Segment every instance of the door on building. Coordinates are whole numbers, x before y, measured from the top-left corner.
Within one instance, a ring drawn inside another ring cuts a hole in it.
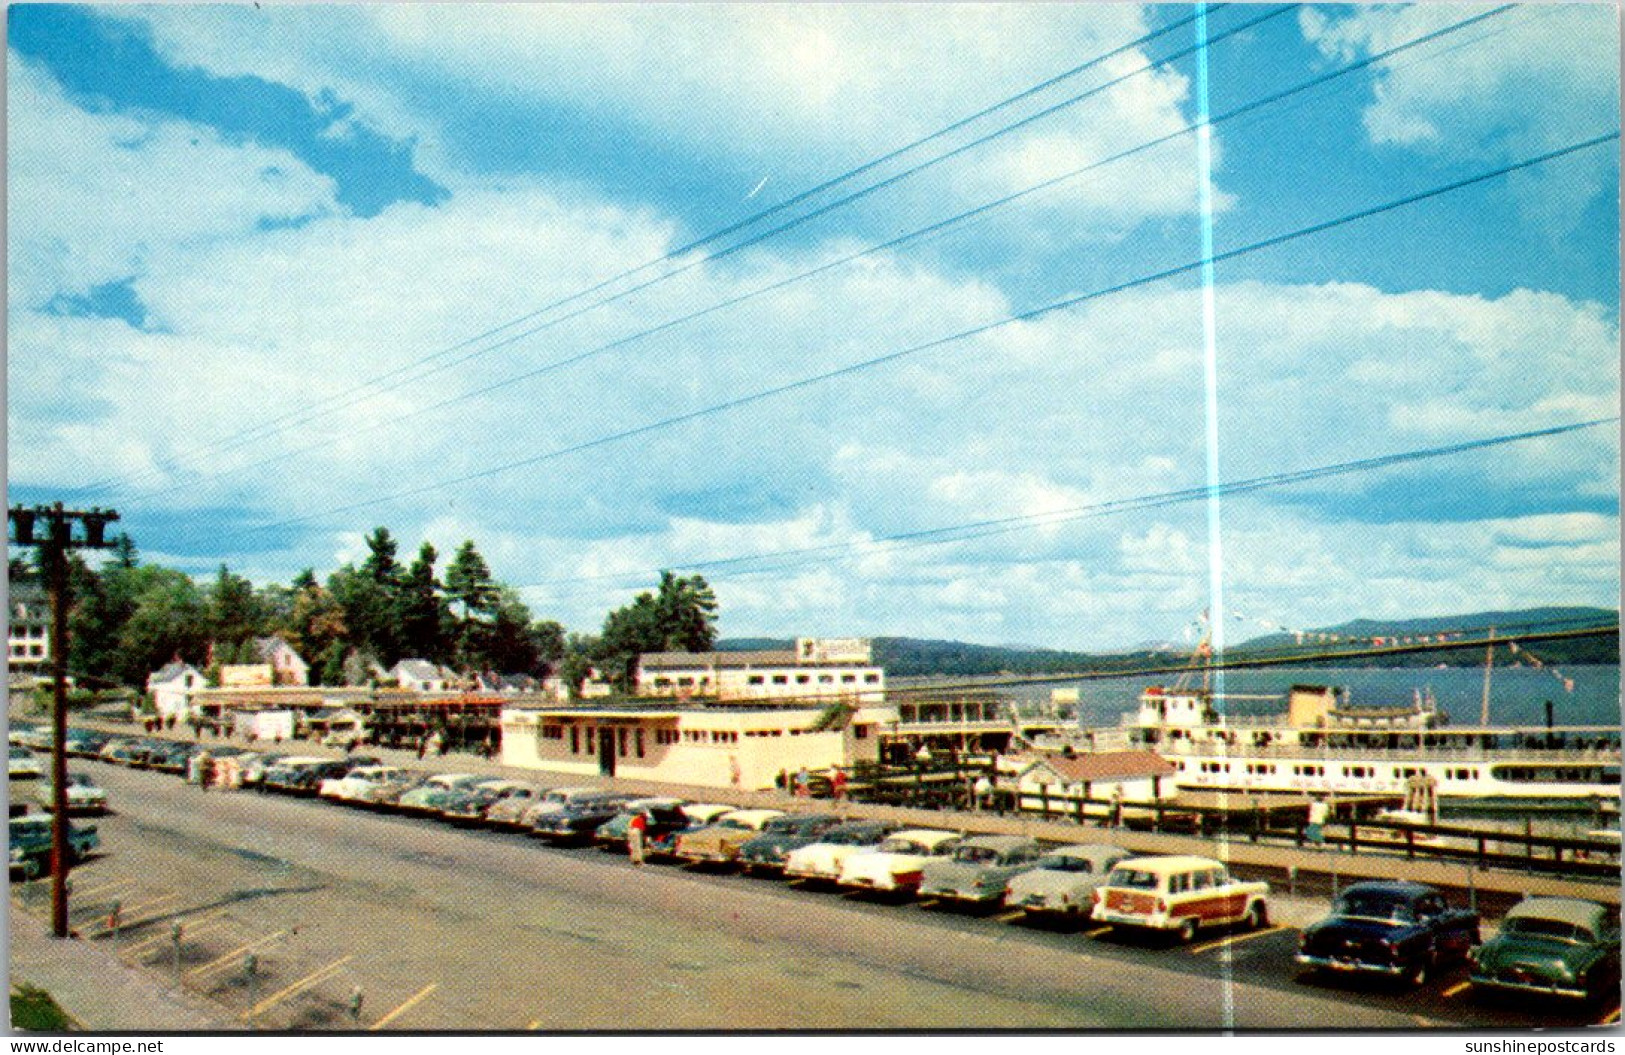
[[[615,776],[616,748],[616,739],[613,728],[599,728],[598,747],[600,771],[601,776],[611,777]]]

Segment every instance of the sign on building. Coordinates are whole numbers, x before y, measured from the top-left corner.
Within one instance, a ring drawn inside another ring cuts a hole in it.
[[[850,638],[798,638],[797,643],[797,658],[799,662],[846,663],[869,664],[872,660],[872,647],[870,639]]]
[[[223,665],[220,669],[220,686],[226,688],[242,688],[268,686],[274,685],[274,673],[271,664],[243,664],[239,665]]]

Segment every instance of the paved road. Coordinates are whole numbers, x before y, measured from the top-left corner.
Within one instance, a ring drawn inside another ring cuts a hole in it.
[[[639,868],[593,849],[555,849],[523,836],[457,829],[428,820],[371,814],[312,800],[192,789],[171,776],[79,761],[109,790],[118,812],[99,820],[105,853],[75,871],[74,921],[83,936],[118,945],[126,959],[162,973],[267,1028],[350,1028],[352,994],[361,991],[360,1026],[464,1031],[537,1029],[1006,1028],[1396,1028],[1578,1024],[1472,1002],[1458,972],[1411,994],[1373,985],[1300,985],[1290,962],[1297,935],[1289,928],[1186,948],[1024,925],[923,907],[872,902],[768,880],[658,866]],[[33,912],[46,912],[45,883],[14,885],[14,896]],[[106,932],[112,902],[121,903],[121,931]],[[252,982],[241,970],[246,952],[258,956]],[[173,921],[184,923],[178,950],[170,938]]]

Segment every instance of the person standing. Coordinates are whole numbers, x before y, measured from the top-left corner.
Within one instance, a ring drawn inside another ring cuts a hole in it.
[[[627,841],[627,845],[630,863],[634,866],[643,866],[645,858],[645,839],[648,823],[647,815],[641,811],[634,814],[629,823]]]
[[[1323,848],[1325,844],[1324,826],[1330,814],[1330,808],[1324,798],[1318,796],[1309,804],[1305,836],[1308,842],[1318,848]]]
[[[837,802],[845,801],[848,779],[844,770],[837,766],[832,769],[831,782],[832,797]]]
[[[794,782],[794,793],[797,798],[810,798],[810,774],[806,767],[802,766],[795,775]]]

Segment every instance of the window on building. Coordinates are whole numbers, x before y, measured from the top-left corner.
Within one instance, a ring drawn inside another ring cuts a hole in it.
[[[824,675],[820,675],[818,679],[819,684],[834,684],[834,676],[826,674]]]
[[[854,726],[854,739],[867,739],[869,735],[870,729],[869,725],[865,724],[858,724]]]
[[[641,727],[635,731],[635,749],[637,758],[645,758],[645,744],[644,731]]]
[[[750,675],[748,678],[748,685],[764,685],[764,677],[761,675]]]
[[[863,677],[866,684],[878,684],[880,680],[880,676],[877,674],[868,674]]]
[[[597,733],[595,727],[589,727],[585,729],[585,746],[587,753],[592,754],[596,753],[596,737]]]
[[[572,725],[570,729],[570,749],[572,753],[579,753],[580,749],[579,731],[578,727]]]
[[[624,727],[617,729],[617,734],[616,738],[617,742],[618,752],[621,757],[625,757],[628,753],[629,749],[629,739],[628,730]]]
[[[677,684],[681,687],[692,687],[694,683],[694,679],[691,677],[680,677]]]
[[[776,685],[784,685],[788,684],[788,675],[774,675],[772,678],[772,683]]]
[[[842,684],[852,684],[856,683],[856,676],[851,674],[842,675]]]
[[[796,684],[808,684],[810,681],[810,676],[805,674],[796,676]]]

